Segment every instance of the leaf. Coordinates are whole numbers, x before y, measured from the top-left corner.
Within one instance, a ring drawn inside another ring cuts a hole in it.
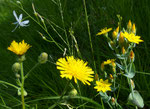
[[[102,99],[105,103],[109,102],[111,98],[111,96],[109,96],[105,93],[101,92],[99,92]]]
[[[143,99],[139,93],[138,91],[134,90],[133,91],[133,96],[132,93],[130,93],[128,98],[128,102],[139,107],[139,108],[143,108],[144,107],[144,103]]]
[[[129,53],[125,53],[127,54],[115,54],[118,59],[124,59],[128,57],[129,55]]]
[[[129,78],[133,78],[135,75],[136,70],[135,72],[135,67],[134,63],[132,63],[128,65],[127,70],[129,72],[123,75]]]
[[[125,70],[125,66],[122,65],[116,62],[116,64],[121,70]]]

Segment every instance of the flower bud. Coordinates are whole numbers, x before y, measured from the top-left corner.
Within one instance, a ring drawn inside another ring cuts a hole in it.
[[[72,89],[69,93],[70,96],[76,96],[78,93],[76,89]]]
[[[97,73],[95,75],[95,80],[98,81],[99,79],[99,77]]]
[[[124,47],[122,47],[122,54],[126,54],[124,53],[126,52]]]
[[[21,4],[21,2],[20,1],[16,1],[16,3]]]
[[[134,89],[135,87],[134,81],[132,79],[130,80],[132,88]]]
[[[103,72],[104,68],[104,63],[102,63],[101,65],[101,69]]]
[[[128,31],[129,30],[131,30],[132,24],[130,19],[127,26]]]
[[[119,44],[121,44],[121,46],[124,42],[124,37],[122,32],[120,32],[119,40]]]
[[[20,97],[21,93],[21,89],[18,89],[18,94]],[[24,89],[24,96],[27,96],[27,93]]]
[[[17,73],[15,74],[16,78],[20,78],[20,74]]]
[[[113,80],[114,78],[111,73],[110,75],[110,79]]]
[[[21,67],[20,63],[17,62],[12,65],[12,70],[14,73],[18,73],[20,71]]]
[[[115,31],[118,33],[119,31],[119,26],[118,26]]]
[[[117,37],[117,32],[115,31],[113,31],[112,35],[113,39],[116,39]]]
[[[129,58],[130,56],[131,61],[134,61],[135,53],[134,55],[133,49],[130,53]]]
[[[134,23],[132,26],[132,33],[136,34],[136,28]]]
[[[112,105],[115,105],[116,100],[114,99],[116,98],[112,97],[111,100]]]
[[[43,64],[47,62],[48,58],[48,54],[45,52],[43,52],[43,54],[42,52],[38,58],[38,62],[41,64]]]

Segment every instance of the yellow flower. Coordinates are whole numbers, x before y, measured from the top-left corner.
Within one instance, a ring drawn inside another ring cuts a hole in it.
[[[139,36],[134,36],[136,35],[132,33],[130,34],[126,32],[122,34],[124,35],[123,36],[130,42],[134,42],[133,43],[139,44],[139,42],[145,42],[139,38],[142,38]]]
[[[127,26],[128,29],[131,29],[132,23],[130,19]]]
[[[98,92],[101,91],[105,93],[107,91],[111,91],[110,85],[111,86],[113,84],[109,83],[108,84],[108,80],[103,81],[103,79],[100,79],[100,81],[96,81],[96,87],[95,85],[94,89],[97,89]]]
[[[24,42],[24,40],[21,42],[17,43],[16,41],[12,41],[11,45],[7,48],[9,50],[20,56],[26,53],[27,51],[31,46],[28,44]]]
[[[136,28],[134,23],[132,26],[132,31],[135,35],[136,31]]]
[[[70,79],[70,81],[73,77],[76,84],[77,83],[77,79],[81,81],[83,84],[87,84],[90,85],[89,81],[90,82],[93,81],[93,75],[90,74],[94,74],[94,73],[91,68],[87,66],[87,62],[82,61],[84,60],[76,59],[72,56],[67,56],[66,58],[62,58],[58,59],[57,63],[56,61],[57,69],[59,69],[61,74],[62,75],[60,75],[63,79],[64,77]]]
[[[103,29],[102,28],[101,32],[100,32],[95,35],[100,35],[105,34],[112,30],[112,28],[108,28],[107,30],[107,27]]]

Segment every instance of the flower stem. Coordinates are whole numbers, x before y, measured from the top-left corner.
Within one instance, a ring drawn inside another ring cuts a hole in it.
[[[71,81],[69,80],[66,85],[62,93],[62,94],[57,102],[48,108],[48,109],[52,109],[56,107],[62,99],[66,92],[69,85]]]
[[[20,63],[21,67],[21,93],[22,105],[22,109],[25,109],[24,94],[24,77],[23,66],[23,62]]]

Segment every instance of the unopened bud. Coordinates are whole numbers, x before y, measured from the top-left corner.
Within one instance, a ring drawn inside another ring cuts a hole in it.
[[[120,44],[122,45],[124,41],[124,37],[122,32],[120,32],[119,41]]]
[[[99,77],[97,73],[95,75],[95,80],[98,81],[99,79]]]
[[[21,67],[20,63],[17,62],[12,65],[12,70],[14,73],[18,73],[20,71]]]
[[[20,78],[20,74],[16,73],[15,77],[16,75],[16,78]]]
[[[43,64],[47,62],[48,58],[48,54],[45,52],[43,52],[43,54],[42,52],[38,58],[38,62],[41,64]]]
[[[118,26],[115,31],[118,33],[119,31],[119,26]]]
[[[112,105],[115,105],[116,100],[114,99],[116,98],[112,97],[111,100]]]
[[[132,24],[130,19],[127,26],[127,29],[131,30]]]
[[[101,69],[103,72],[104,68],[104,63],[102,63],[101,65]]]
[[[76,96],[78,93],[76,89],[72,89],[69,93],[70,96]]]
[[[21,2],[20,1],[16,1],[16,3],[21,4]]]
[[[21,90],[19,88],[18,90],[18,94],[20,97],[21,93]],[[27,93],[24,89],[24,96],[27,96]]]
[[[132,33],[136,34],[136,28],[134,23],[132,26]]]
[[[134,55],[133,49],[130,53],[130,57],[131,61],[134,61],[135,53]]]
[[[117,34],[119,34],[115,31],[113,31],[112,35],[113,39],[116,39],[117,38]]]
[[[133,80],[131,78],[130,82],[131,80],[131,85],[134,90],[135,86],[135,85]]]
[[[122,54],[125,54],[126,51],[124,47],[122,47]]]
[[[113,80],[114,78],[111,73],[110,75],[110,79]]]

